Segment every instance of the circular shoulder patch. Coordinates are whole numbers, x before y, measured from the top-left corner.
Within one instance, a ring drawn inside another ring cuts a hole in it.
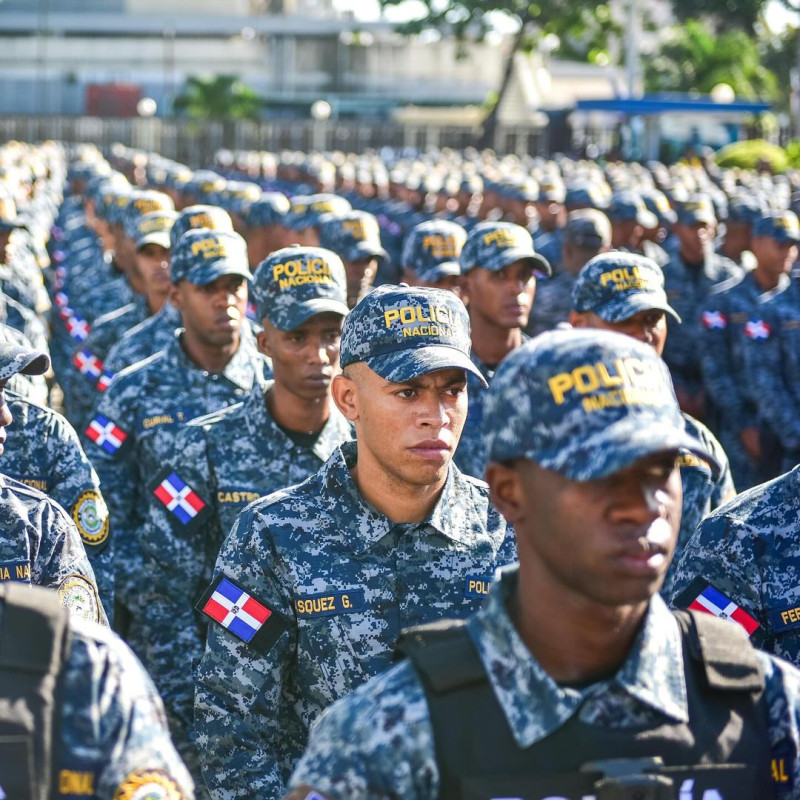
[[[100,603],[96,587],[86,578],[80,575],[72,574],[63,579],[57,590],[63,607],[67,609],[71,615],[93,622],[100,622]]]
[[[184,795],[175,782],[163,770],[137,770],[126,777],[122,782],[114,795],[113,800],[183,800]]]
[[[108,510],[100,494],[94,489],[83,491],[71,508],[71,515],[78,529],[85,546],[98,547],[106,543],[109,535],[109,515]]]

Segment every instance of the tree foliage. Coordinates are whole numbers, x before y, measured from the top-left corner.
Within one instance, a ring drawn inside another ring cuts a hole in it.
[[[259,117],[264,107],[263,99],[251,88],[242,83],[236,75],[218,75],[211,77],[200,77],[192,76],[187,79],[182,91],[175,99],[173,105],[175,111],[196,119],[211,119],[215,120],[234,119],[254,119]]]
[[[707,22],[689,19],[684,25],[673,28],[671,35],[656,55],[645,62],[645,85],[648,91],[696,91],[707,94],[716,84],[725,83],[732,87],[737,97],[748,99],[764,98],[769,99],[778,97],[778,85],[775,76],[764,64],[758,45],[750,35],[742,30],[735,29],[715,33]]]

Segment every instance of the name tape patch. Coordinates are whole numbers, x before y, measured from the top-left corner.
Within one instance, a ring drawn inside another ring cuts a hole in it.
[[[363,589],[354,589],[341,591],[320,593],[312,595],[301,596],[295,597],[295,610],[299,618],[308,618],[324,616],[329,616],[346,613],[355,613],[363,611],[366,607]]]
[[[484,597],[488,594],[494,578],[490,575],[471,575],[466,577],[465,582],[465,597],[478,598]]]
[[[0,582],[15,581],[29,583],[31,578],[30,561],[22,559],[16,560],[0,562]]]

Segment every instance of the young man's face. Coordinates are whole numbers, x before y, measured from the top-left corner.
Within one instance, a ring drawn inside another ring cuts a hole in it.
[[[493,501],[515,528],[521,564],[544,590],[566,600],[612,607],[646,602],[661,586],[673,552],[680,524],[682,491],[676,451],[668,451],[640,459],[627,468],[599,480],[574,481],[525,459],[517,459],[510,465],[490,464],[487,471]]]
[[[348,367],[344,375],[337,376],[334,385],[334,397],[340,409],[355,425],[360,460],[363,452],[400,486],[430,486],[444,481],[462,431],[467,411],[466,373],[460,369],[442,369],[420,376],[404,383],[394,383],[383,379],[360,361]]]
[[[170,301],[180,311],[185,329],[206,346],[224,347],[238,341],[242,325],[245,319],[248,296],[248,288],[246,279],[238,275],[223,275],[210,283],[202,285],[196,285],[187,280],[182,280],[171,286]]]
[[[797,258],[798,250],[797,246],[791,242],[782,242],[770,236],[759,236],[752,239],[753,252],[756,257],[759,270],[770,277],[776,279],[790,271]]]
[[[262,321],[264,330],[258,334],[258,345],[261,352],[271,358],[275,383],[285,388],[293,395],[304,400],[316,400],[328,397],[333,378],[338,371],[341,333],[343,317],[331,311],[315,315],[292,331],[280,331],[266,318]]]
[[[613,331],[627,335],[653,347],[660,357],[663,353],[667,335],[667,324],[665,312],[659,309],[645,309],[624,320],[616,322],[609,322],[593,312],[570,312],[570,323],[577,328],[593,328]]]
[[[370,289],[377,270],[378,262],[374,256],[358,259],[343,260],[347,278],[347,299],[348,307],[352,308]]]
[[[690,263],[699,263],[705,260],[710,254],[716,229],[714,224],[703,222],[697,222],[691,225],[679,223],[674,226],[675,233],[679,240],[681,256]]]
[[[136,266],[143,283],[146,295],[166,295],[169,291],[171,285],[169,269],[171,250],[155,243],[147,243],[136,251]]]
[[[498,327],[507,329],[522,328],[527,324],[532,306],[536,288],[536,281],[533,265],[527,260],[518,260],[497,271],[480,268],[471,269],[463,278],[463,287],[465,296],[468,301],[471,317],[478,315]]]

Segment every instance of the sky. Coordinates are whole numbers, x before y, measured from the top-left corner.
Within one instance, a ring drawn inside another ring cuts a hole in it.
[[[772,30],[777,32],[790,25],[795,27],[800,25],[800,15],[789,11],[778,2],[772,1],[767,7],[765,14],[767,22]],[[372,20],[378,18],[380,13],[378,0],[334,0],[335,5],[342,10],[353,11],[358,19]],[[399,6],[390,8],[386,15],[389,19],[398,21],[408,19],[420,15],[423,5],[415,0],[408,0]]]

